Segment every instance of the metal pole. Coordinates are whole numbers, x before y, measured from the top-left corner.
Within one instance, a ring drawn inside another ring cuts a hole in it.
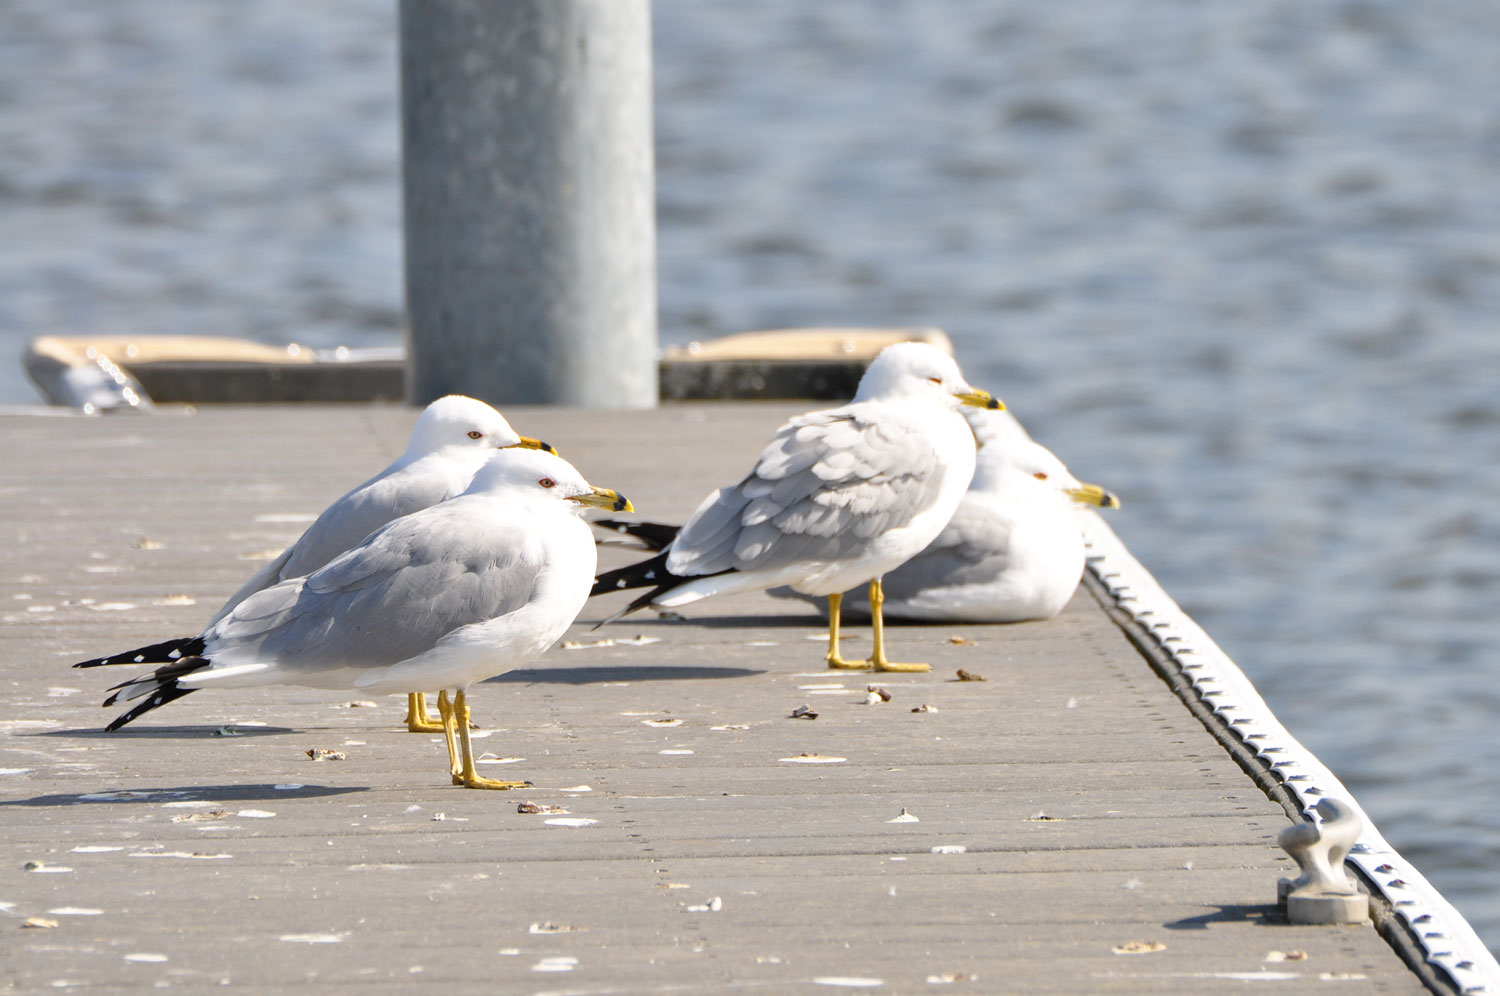
[[[657,402],[655,249],[649,0],[400,0],[409,401],[422,404],[446,393],[463,393],[496,403],[553,403],[597,407],[652,407]]]

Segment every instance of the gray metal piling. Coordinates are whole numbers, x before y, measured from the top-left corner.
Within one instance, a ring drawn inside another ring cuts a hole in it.
[[[408,401],[420,404],[454,391],[498,403],[553,403],[590,407],[643,408],[657,401],[655,250],[649,0],[512,0],[503,4],[468,0],[403,0],[400,9],[403,172],[408,330]]]

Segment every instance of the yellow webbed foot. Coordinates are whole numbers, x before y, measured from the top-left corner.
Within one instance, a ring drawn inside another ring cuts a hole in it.
[[[879,672],[930,672],[932,666],[928,663],[893,662],[884,660],[872,660],[864,663],[873,670]]]
[[[467,788],[501,790],[507,790],[532,787],[532,783],[528,781],[507,781],[487,778],[471,771],[454,777],[454,783]]]
[[[532,786],[530,781],[506,781],[484,777],[477,773],[470,732],[471,715],[464,690],[458,690],[455,695],[454,703],[444,714],[444,719],[456,728],[460,761],[454,767],[452,774],[452,783],[468,788],[498,790],[507,790]],[[446,701],[440,697],[440,707]]]
[[[432,719],[427,712],[426,702],[424,693],[409,693],[408,700],[408,711],[405,721],[409,732],[422,733],[444,732],[444,728],[440,718],[436,720]]]
[[[885,655],[883,613],[884,595],[880,578],[874,578],[869,585],[869,598],[872,619],[873,653],[867,664],[877,672],[929,672],[932,665],[925,663],[912,663],[890,662]]]

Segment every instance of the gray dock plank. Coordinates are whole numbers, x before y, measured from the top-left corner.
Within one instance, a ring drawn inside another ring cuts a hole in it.
[[[1286,821],[1164,686],[1085,593],[1054,621],[1012,626],[899,627],[891,635],[898,656],[933,661],[932,675],[831,674],[821,668],[823,623],[805,606],[748,594],[697,604],[682,622],[634,616],[594,633],[589,626],[617,602],[591,604],[569,639],[612,644],[562,650],[474,689],[482,749],[521,760],[486,770],[535,782],[523,792],[479,793],[449,786],[440,739],[403,732],[402,701],[289,688],[194,694],[111,736],[98,732],[112,713],[97,708],[110,674],[68,670],[72,660],[196,630],[265,555],[295,538],[308,516],[400,452],[414,413],[394,406],[212,409],[140,419],[0,418],[8,458],[0,468],[0,501],[12,540],[0,549],[0,623],[4,628],[0,762],[0,781],[0,971],[15,990],[114,992],[218,986],[259,993],[341,991],[352,984],[439,985],[458,993],[658,993],[751,990],[806,994],[857,985],[873,992],[1202,993],[1273,982],[1277,992],[1425,992],[1371,927],[1305,928],[1281,924],[1268,900],[1291,866],[1273,840]],[[711,487],[737,476],[793,405],[702,404],[623,414],[525,408],[506,412],[520,429],[555,443],[594,483],[623,490],[646,518],[680,522]],[[593,824],[571,828],[516,811],[521,799],[558,805]],[[891,689],[891,703],[863,705],[869,681]],[[1114,952],[1129,941],[1165,945],[1145,955]],[[310,761],[314,748],[344,750],[344,761]],[[984,683],[953,680],[959,666],[984,675]],[[818,765],[789,760],[810,754],[846,759]],[[22,928],[28,916],[56,920],[56,927]],[[639,554],[606,549],[609,566]],[[71,871],[23,871],[28,861]],[[819,719],[789,718],[804,703]],[[920,822],[890,823],[904,808]]]

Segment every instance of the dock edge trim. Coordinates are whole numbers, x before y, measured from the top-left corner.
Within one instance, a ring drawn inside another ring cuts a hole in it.
[[[1179,680],[1163,675],[1206,726],[1211,722],[1219,728],[1221,741],[1272,799],[1287,807],[1289,818],[1306,812],[1328,795],[1350,802],[1363,821],[1364,829],[1346,861],[1389,908],[1397,924],[1386,924],[1385,934],[1400,954],[1404,946],[1389,928],[1399,925],[1432,967],[1451,980],[1452,990],[1464,994],[1500,994],[1500,966],[1470,925],[1427,879],[1386,841],[1348,789],[1280,723],[1245,673],[1179,606],[1101,518],[1095,515],[1086,518],[1086,578],[1097,595],[1106,596],[1121,618],[1115,618],[1147,659],[1166,664]],[[1423,977],[1430,989],[1440,980]]]

